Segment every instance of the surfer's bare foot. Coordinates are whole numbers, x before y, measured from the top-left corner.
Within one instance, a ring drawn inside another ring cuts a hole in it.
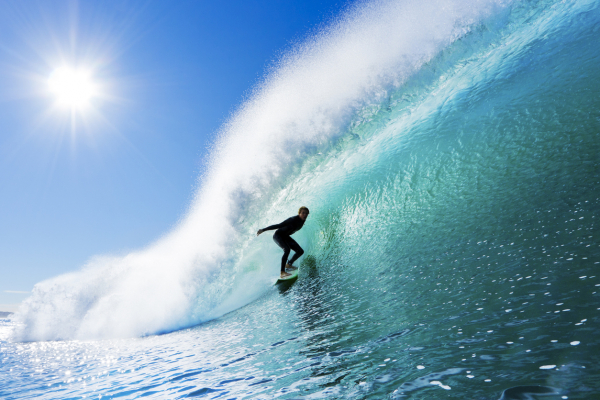
[[[291,276],[291,274],[286,272],[281,272],[280,277],[281,278],[286,278]]]
[[[286,264],[285,268],[287,269],[285,270],[289,270],[294,271],[298,269],[298,268],[290,264]]]

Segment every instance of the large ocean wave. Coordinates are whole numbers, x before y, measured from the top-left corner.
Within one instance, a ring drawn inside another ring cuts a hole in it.
[[[501,255],[487,265],[495,269],[523,267],[518,248],[505,254],[517,240],[538,243],[572,233],[551,218],[566,208],[591,217],[583,232],[595,231],[592,216],[598,205],[599,60],[597,47],[598,3],[592,1],[511,3],[491,1],[360,2],[327,28],[286,54],[229,121],[222,127],[193,202],[178,227],[146,248],[121,257],[96,256],[81,270],[37,284],[19,311],[16,340],[41,340],[138,336],[175,330],[213,319],[251,302],[270,290],[281,253],[266,234],[256,239],[256,229],[289,217],[303,204],[312,210],[305,228],[295,236],[307,251],[304,267],[324,266],[318,272],[360,299],[372,299],[373,291],[386,291],[385,274],[399,274],[403,287],[402,304],[428,290],[435,297],[437,288],[408,278],[415,267],[451,282],[457,267],[473,276],[482,273],[480,243]],[[465,290],[470,282],[456,281],[457,291]],[[585,260],[597,258],[597,245]],[[377,285],[363,284],[376,279]]]

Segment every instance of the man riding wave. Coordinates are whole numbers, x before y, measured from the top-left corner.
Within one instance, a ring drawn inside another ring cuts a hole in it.
[[[309,214],[309,208],[302,206],[299,210],[297,216],[291,217],[279,224],[269,226],[263,229],[258,229],[257,236],[266,231],[276,229],[272,239],[282,248],[284,252],[281,263],[281,272],[280,277],[285,278],[292,275],[285,270],[295,271],[298,268],[292,265],[298,258],[304,254],[303,250],[291,236],[293,234],[302,228]],[[292,258],[288,260],[290,250],[294,250],[295,253]]]

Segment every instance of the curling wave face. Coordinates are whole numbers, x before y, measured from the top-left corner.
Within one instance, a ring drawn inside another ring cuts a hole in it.
[[[598,51],[593,48],[593,26],[598,17],[596,2],[518,4],[490,1],[371,2],[348,11],[336,23],[287,54],[221,130],[191,208],[178,227],[148,247],[122,257],[95,257],[80,271],[39,283],[19,312],[16,340],[41,340],[138,336],[171,331],[210,320],[254,301],[270,289],[280,255],[266,234],[256,239],[253,233],[260,227],[283,220],[301,204],[311,208],[311,217],[297,238],[333,283],[355,291],[357,298],[371,299],[373,287],[362,283],[392,272],[407,288],[403,296],[418,296],[418,292],[437,289],[402,281],[414,267],[431,269],[434,276],[446,275],[456,267],[475,276],[482,266],[465,255],[486,239],[504,247],[519,239],[542,240],[537,232],[523,233],[523,220],[536,220],[538,212],[564,212],[565,204],[588,202],[584,210],[592,216],[598,206],[598,194],[587,182],[598,181],[598,102]],[[494,262],[493,268],[525,268],[516,257]],[[462,248],[460,266],[447,254]],[[343,267],[349,272],[342,278],[335,273]],[[424,312],[402,308],[401,314]],[[585,232],[594,226],[581,225]]]

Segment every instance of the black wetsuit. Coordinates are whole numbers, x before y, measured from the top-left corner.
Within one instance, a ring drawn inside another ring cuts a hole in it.
[[[305,221],[298,216],[294,216],[285,220],[282,223],[264,228],[263,231],[277,229],[273,236],[273,239],[284,251],[281,264],[281,272],[285,272],[285,267],[286,263],[293,264],[304,252],[295,240],[289,236],[301,229]],[[295,253],[293,257],[288,261],[290,250],[294,250]]]

